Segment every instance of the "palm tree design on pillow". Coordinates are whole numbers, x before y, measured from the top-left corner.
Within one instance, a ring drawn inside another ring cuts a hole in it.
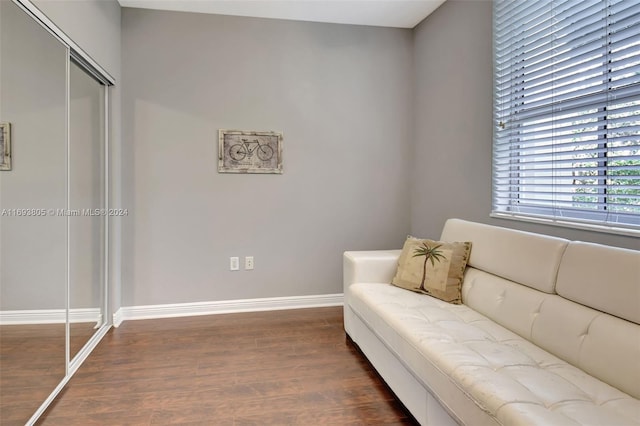
[[[435,245],[431,247],[425,242],[423,242],[422,245],[415,249],[413,257],[425,256],[423,267],[423,273],[421,283],[419,289],[423,291],[428,292],[424,287],[425,283],[426,277],[427,262],[430,261],[435,268],[435,261],[439,262],[444,259],[447,259],[439,249],[442,245],[441,244]]]

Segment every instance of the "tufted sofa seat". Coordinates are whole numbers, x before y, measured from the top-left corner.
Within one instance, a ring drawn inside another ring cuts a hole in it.
[[[399,250],[364,252],[346,252],[344,256],[345,310],[345,330],[421,424],[520,425],[640,425],[640,252],[566,240],[452,219],[446,224],[441,237],[443,241],[472,241],[473,245],[463,284],[463,305],[455,305],[389,285],[395,271]]]

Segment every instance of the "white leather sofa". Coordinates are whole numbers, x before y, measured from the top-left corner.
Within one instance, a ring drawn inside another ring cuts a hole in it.
[[[463,305],[455,305],[390,285],[396,270],[400,250],[344,252],[344,329],[416,419],[423,425],[640,425],[640,252],[636,251],[568,240],[454,219],[445,224],[440,241],[471,241],[473,245],[463,283]]]

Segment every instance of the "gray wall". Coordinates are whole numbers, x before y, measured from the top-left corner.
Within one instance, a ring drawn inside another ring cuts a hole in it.
[[[464,1],[448,0],[415,29],[415,133],[416,137],[415,160],[413,175],[411,233],[417,236],[438,237],[446,218],[454,217],[573,239],[638,249],[640,245],[637,238],[490,218],[491,204],[492,102],[492,3],[488,1]]]
[[[412,31],[404,30],[154,11],[124,8],[122,17],[123,119],[125,205],[132,212],[124,221],[123,272],[123,306],[338,293],[342,290],[341,252],[348,249],[374,249],[400,246],[409,229],[412,110]],[[217,173],[217,130],[222,128],[249,130],[275,130],[284,132],[284,175],[234,175]],[[229,256],[255,256],[255,271],[229,272]]]

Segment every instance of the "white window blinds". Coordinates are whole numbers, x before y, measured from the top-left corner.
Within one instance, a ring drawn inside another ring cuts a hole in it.
[[[640,2],[633,0],[495,0],[494,5],[494,116],[495,122],[493,164],[493,215],[507,217],[542,218],[547,220],[577,222],[615,228],[640,229]]]

